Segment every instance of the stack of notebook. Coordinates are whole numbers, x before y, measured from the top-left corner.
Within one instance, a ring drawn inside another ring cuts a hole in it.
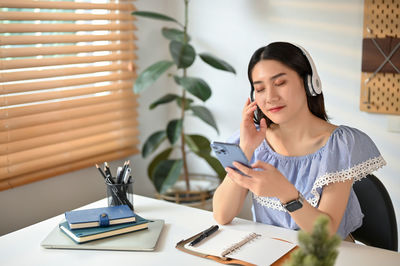
[[[126,205],[120,205],[111,207],[99,208],[81,210],[66,212],[65,215],[66,221],[64,221],[59,224],[59,229],[77,243],[81,243],[113,236],[145,229],[148,229],[149,221],[137,215]]]

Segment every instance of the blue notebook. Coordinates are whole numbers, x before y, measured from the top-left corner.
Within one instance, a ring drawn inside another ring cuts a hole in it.
[[[65,217],[68,223],[70,229],[74,229],[96,227],[113,225],[131,222],[134,222],[136,219],[134,212],[126,205],[120,205],[118,206],[108,207],[87,209],[83,210],[70,211],[65,213]]]
[[[140,230],[130,233],[122,234],[89,242],[79,243],[75,242],[72,238],[68,236],[59,228],[59,224],[58,223],[41,242],[41,247],[48,249],[73,249],[96,250],[113,250],[136,251],[154,251],[157,247],[158,240],[161,235],[165,220],[153,219],[149,221],[148,228],[144,230]],[[65,222],[64,220],[59,223]]]
[[[68,222],[66,221],[59,224],[60,231],[62,231],[77,243],[82,243],[90,241],[104,238],[113,236],[144,229],[147,229],[149,221],[139,216],[136,216],[136,222],[127,223],[112,225],[105,227],[82,228],[80,229],[72,229],[68,226]]]

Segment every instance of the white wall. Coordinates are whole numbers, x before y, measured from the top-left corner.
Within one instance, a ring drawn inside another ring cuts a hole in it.
[[[191,0],[190,4],[189,17],[189,30],[197,52],[208,51],[230,62],[238,70],[236,75],[212,69],[198,59],[189,74],[204,78],[213,89],[213,96],[205,105],[213,112],[220,130],[220,136],[214,130],[201,122],[195,123],[194,119],[188,121],[187,126],[193,132],[202,133],[215,140],[224,140],[239,127],[242,106],[249,94],[249,85],[247,79],[247,65],[251,55],[258,48],[271,42],[280,40],[298,43],[310,52],[317,66],[322,81],[327,111],[332,123],[339,125],[343,124],[358,128],[368,134],[377,145],[387,162],[387,166],[375,173],[385,185],[390,194],[400,223],[400,180],[398,176],[400,169],[400,134],[387,131],[389,115],[365,113],[359,110],[363,21],[363,0],[314,1],[242,0]],[[154,61],[141,56],[155,49],[165,49],[166,45],[164,40],[155,43],[147,42],[145,36],[149,34],[149,26],[153,32],[153,24],[173,26],[172,23],[156,22],[139,18],[138,23],[139,48],[138,53],[142,60],[137,63],[140,71]],[[183,19],[183,15],[178,13],[182,11],[183,1],[169,0],[169,9],[163,12]],[[137,8],[144,10],[161,11],[162,7],[154,7],[156,3],[165,2],[154,0],[138,0]],[[156,98],[153,93],[166,89],[161,80],[148,91],[144,92],[141,99],[145,97]],[[147,180],[142,180],[143,192],[152,196],[152,188]],[[152,132],[154,124],[141,122],[142,132]],[[210,169],[201,161],[196,163],[195,170]],[[141,108],[149,103],[142,101]],[[147,163],[142,159],[137,157],[137,161]],[[248,217],[249,212],[243,212],[243,216]],[[399,120],[399,116],[392,118]],[[149,116],[154,118],[150,112]]]
[[[400,142],[399,133],[391,133],[387,131],[388,116],[367,113],[359,111],[359,102],[363,13],[363,0],[312,1],[212,0],[190,0],[189,28],[194,45],[198,52],[208,51],[230,62],[236,69],[237,75],[214,70],[197,59],[189,74],[204,78],[213,89],[213,97],[205,104],[213,113],[221,130],[218,136],[213,129],[195,120],[188,120],[187,126],[191,132],[202,133],[215,140],[224,140],[239,127],[242,106],[249,93],[249,85],[247,79],[247,67],[248,61],[254,50],[271,42],[279,40],[295,42],[307,48],[313,57],[321,76],[328,114],[334,124],[344,124],[358,128],[368,134],[375,142],[389,165],[376,172],[390,193],[400,222],[400,181],[397,177],[400,170]],[[102,183],[94,169],[90,168],[69,174],[6,191],[0,192],[0,209],[2,218],[0,222],[0,235],[10,231],[60,213],[68,209],[80,206],[105,196]],[[137,53],[139,57],[136,63],[140,71],[157,60],[169,58],[167,44],[160,33],[161,26],[174,24],[140,18],[136,22],[138,29]],[[164,128],[167,120],[174,116],[173,110],[166,106],[149,112],[148,105],[167,91],[173,90],[173,82],[166,78],[161,78],[154,86],[140,95],[139,120],[142,143],[154,130]],[[182,21],[183,0],[137,0],[136,5],[139,10],[157,11],[178,17]],[[148,160],[137,155],[130,158],[134,166],[135,184],[135,193],[154,197],[154,190],[146,175]],[[194,170],[211,172],[210,168],[201,162],[197,162]],[[241,216],[249,217],[249,203]]]

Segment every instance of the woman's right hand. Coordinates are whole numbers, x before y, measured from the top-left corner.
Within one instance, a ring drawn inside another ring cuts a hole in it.
[[[264,139],[266,135],[267,126],[265,118],[261,119],[258,131],[255,125],[253,119],[254,112],[257,108],[256,101],[251,102],[249,98],[248,98],[243,109],[242,114],[242,119],[240,129],[240,146],[243,151],[248,159],[250,160],[254,151],[260,144]]]

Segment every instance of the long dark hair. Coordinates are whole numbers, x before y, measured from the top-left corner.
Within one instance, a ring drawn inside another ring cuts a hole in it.
[[[252,72],[255,65],[262,60],[276,60],[298,73],[298,74],[303,80],[306,92],[308,108],[312,114],[328,122],[328,117],[325,110],[324,102],[324,98],[322,93],[316,96],[312,96],[309,91],[306,82],[306,76],[312,74],[312,70],[309,62],[307,58],[299,48],[292,44],[285,42],[275,42],[260,48],[255,51],[250,60],[248,67],[248,76],[251,87],[250,97],[253,102],[254,98],[253,96],[254,92],[254,89],[252,77]],[[254,123],[259,124],[261,119],[265,117],[268,126],[273,123],[258,107],[256,113],[254,116]]]

